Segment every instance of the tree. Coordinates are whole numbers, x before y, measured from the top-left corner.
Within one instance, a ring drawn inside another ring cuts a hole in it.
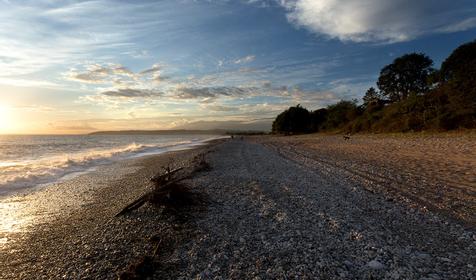
[[[327,118],[327,109],[323,108],[321,108],[310,113],[311,123],[311,130],[314,132],[316,132],[320,130],[322,125],[324,124]]]
[[[374,87],[370,87],[366,92],[363,98],[364,106],[366,106],[366,107],[370,104],[378,103],[380,99],[380,95],[376,90]]]
[[[471,106],[473,111],[476,111],[476,40],[472,41],[472,42],[462,45],[455,49],[447,59],[443,63],[438,75],[443,86],[449,87],[452,93],[451,98],[458,94],[462,96],[458,97],[464,106],[464,107]]]
[[[472,128],[476,127],[476,40],[462,45],[455,49],[449,57],[444,61],[438,74],[440,84],[438,90],[439,95],[443,97],[444,101],[440,106],[442,109],[439,117],[443,120],[444,127],[448,129],[463,127]]]
[[[356,104],[358,100],[348,101],[342,100],[335,104],[329,105],[327,108],[327,116],[325,126],[326,129],[334,129],[339,128],[344,125],[353,120],[359,115],[359,109]]]
[[[454,50],[448,58],[441,64],[441,68],[439,72],[439,76],[442,82],[447,82],[453,80],[459,83],[468,84],[462,87],[469,87],[474,88],[476,84],[476,40],[473,41],[460,46]]]
[[[377,85],[383,95],[387,97],[393,102],[405,99],[411,94],[421,94],[425,93],[429,90],[428,81],[428,76],[435,70],[432,68],[433,62],[428,56],[423,54],[411,53],[412,54],[407,54],[395,59],[392,64],[387,65],[381,70]]]
[[[278,115],[273,123],[272,128],[273,132],[278,133],[287,133],[285,134],[294,133],[305,133],[310,132],[310,114],[308,110],[302,107],[299,103],[296,107],[291,107]]]

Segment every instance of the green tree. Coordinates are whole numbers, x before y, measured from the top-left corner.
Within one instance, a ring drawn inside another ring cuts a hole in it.
[[[294,133],[305,133],[310,132],[311,128],[310,121],[310,112],[299,104],[297,106],[291,107],[278,115],[273,123],[272,127],[273,133],[283,133],[287,134]]]
[[[363,102],[366,107],[370,104],[373,104],[378,103],[381,98],[380,95],[374,87],[370,87],[366,92],[363,98]]]
[[[324,126],[327,129],[334,129],[339,128],[343,126],[356,118],[359,114],[359,109],[357,105],[357,100],[349,101],[343,100],[335,104],[329,105],[327,108],[327,115],[326,122]]]
[[[412,54],[407,54],[395,59],[392,63],[384,67],[381,71],[377,83],[379,89],[383,96],[386,96],[391,102],[399,101],[407,98],[411,94],[420,94],[425,93],[429,90],[428,81],[428,76],[435,70],[432,68],[433,62],[428,56],[423,54],[411,53]]]

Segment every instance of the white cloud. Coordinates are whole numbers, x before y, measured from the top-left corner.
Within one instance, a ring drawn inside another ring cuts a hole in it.
[[[168,3],[144,3],[134,2],[118,4],[114,1],[62,1],[36,0],[34,1],[0,1],[0,62],[1,76],[8,77],[41,73],[47,69],[58,68],[63,68],[91,58],[97,59],[125,54],[139,59],[150,55],[138,42],[137,38],[146,34],[151,34],[155,29],[166,21],[160,18],[154,11],[158,9],[165,12]]]
[[[256,57],[253,55],[248,55],[248,56],[237,59],[233,62],[236,64],[240,64],[249,63],[254,61]]]
[[[455,23],[444,27],[439,29],[439,31],[446,33],[450,33],[454,32],[463,31],[471,28],[476,26],[476,17],[471,17],[473,18],[467,18]]]
[[[475,2],[471,0],[449,1],[422,0],[418,1],[410,0],[394,0],[390,1],[374,0],[281,0],[280,4],[288,10],[288,20],[297,26],[304,27],[317,34],[322,34],[345,41],[366,42],[397,42],[410,40],[425,34],[444,32],[452,32],[466,30],[476,26],[476,21],[474,17],[476,10]]]

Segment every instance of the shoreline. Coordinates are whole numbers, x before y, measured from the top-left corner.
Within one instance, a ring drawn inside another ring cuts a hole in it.
[[[102,167],[115,164],[122,161],[126,161],[150,156],[154,156],[172,152],[193,149],[205,145],[216,140],[228,138],[226,136],[217,136],[215,137],[201,140],[196,142],[172,144],[166,146],[158,147],[153,151],[145,151],[137,153],[132,152],[127,155],[123,155],[119,158],[110,157],[102,159],[104,162],[91,163],[90,165],[83,166],[81,170],[74,170],[66,171],[62,174],[48,179],[48,182],[43,182],[43,183],[20,186],[16,186],[14,182],[8,184],[14,184],[12,185],[8,185],[0,186],[0,200],[7,198],[10,196],[25,195],[40,190],[45,187],[67,181],[79,176],[92,172]],[[48,178],[41,178],[40,179],[45,180]]]
[[[0,199],[0,253],[0,279],[36,279],[35,275],[42,275],[49,278],[59,278],[59,271],[71,271],[67,274],[73,278],[81,278],[80,272],[63,261],[75,259],[75,263],[82,263],[83,272],[93,276],[95,263],[87,260],[93,258],[100,262],[107,262],[98,266],[99,271],[96,277],[103,278],[116,277],[117,267],[124,267],[133,259],[147,252],[151,248],[142,240],[137,240],[141,235],[145,241],[159,226],[149,222],[149,227],[141,224],[144,215],[153,220],[158,210],[149,206],[143,207],[137,216],[139,220],[122,220],[114,221],[113,217],[120,209],[149,190],[151,186],[150,178],[162,171],[162,167],[170,164],[177,165],[185,165],[198,154],[204,152],[223,140],[212,140],[201,146],[186,150],[174,151],[125,160],[101,167],[96,170],[65,181],[53,184],[34,192],[12,196]],[[122,241],[133,246],[122,246]],[[128,231],[134,228],[134,234]],[[98,254],[98,248],[103,248]],[[42,265],[37,267],[36,262]]]

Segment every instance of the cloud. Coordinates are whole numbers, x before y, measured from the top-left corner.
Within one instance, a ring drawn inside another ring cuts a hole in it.
[[[218,112],[230,112],[237,111],[239,110],[238,106],[229,106],[214,104],[203,104],[201,107],[206,110]]]
[[[146,89],[139,89],[125,88],[123,89],[118,89],[101,92],[102,95],[113,97],[135,98],[158,97],[163,95],[163,93],[159,91],[155,91]]]
[[[253,55],[248,55],[248,56],[237,59],[233,62],[236,64],[242,64],[249,63],[254,61],[256,57]]]
[[[66,78],[70,80],[85,83],[99,84],[103,83],[107,83],[113,81],[119,81],[119,78],[124,76],[132,79],[136,79],[136,74],[127,68],[121,65],[117,64],[104,65],[98,64],[91,64],[82,67],[86,68],[82,71],[79,71],[75,69],[71,69],[66,75]]]
[[[116,66],[111,68],[110,73],[111,73],[115,75],[123,75],[131,77],[135,77],[135,73],[130,70],[127,68],[123,66],[119,65]]]
[[[145,50],[141,50],[139,51],[136,50],[132,51],[124,52],[123,54],[129,55],[134,58],[140,59],[141,58],[145,58],[150,56],[149,51]]]
[[[180,99],[187,99],[208,98],[216,98],[222,96],[233,97],[239,96],[243,96],[255,89],[251,88],[229,87],[222,86],[224,87],[203,87],[199,88],[187,87],[183,87],[176,89],[175,98]]]
[[[141,75],[152,74],[158,72],[160,72],[162,70],[162,66],[158,64],[154,64],[151,68],[144,70],[140,72]]]
[[[104,83],[105,81],[105,76],[94,73],[89,72],[87,73],[73,73],[75,72],[68,74],[68,79],[79,82],[86,83],[91,83],[95,84]]]
[[[299,27],[304,27],[315,33],[324,35],[344,41],[367,42],[398,42],[410,40],[425,34],[461,31],[476,27],[476,20],[474,16],[476,12],[476,4],[473,0],[447,1],[423,0],[418,1],[410,0],[395,0],[391,1],[373,0],[363,0],[359,1],[351,0],[280,0],[280,4],[288,10],[287,16],[289,21]]]
[[[135,112],[129,112],[128,114],[132,119],[133,117],[133,119],[137,117],[137,116]]]
[[[451,33],[455,32],[462,31],[469,29],[476,26],[476,17],[471,17],[473,18],[468,18],[455,23],[444,27],[439,29],[440,32],[447,33]]]
[[[144,70],[138,73],[139,75],[146,76],[150,77],[152,82],[156,83],[157,84],[166,81],[170,80],[170,77],[168,76],[164,76],[163,74],[164,70],[164,66],[159,64],[154,64],[151,68]]]
[[[76,62],[88,56],[93,52],[108,49],[117,49],[120,45],[123,49],[132,44],[126,40],[132,35],[130,28],[125,32],[114,31],[109,28],[112,24],[110,17],[106,17],[106,10],[115,14],[122,13],[123,8],[119,6],[113,7],[105,2],[95,1],[87,1],[79,3],[68,2],[34,1],[27,1],[20,3],[13,1],[0,1],[0,12],[0,52],[6,59],[0,60],[0,68],[9,69],[0,74],[1,76],[25,75],[38,72],[44,69],[69,62]],[[21,30],[21,32],[11,32],[15,30]]]

